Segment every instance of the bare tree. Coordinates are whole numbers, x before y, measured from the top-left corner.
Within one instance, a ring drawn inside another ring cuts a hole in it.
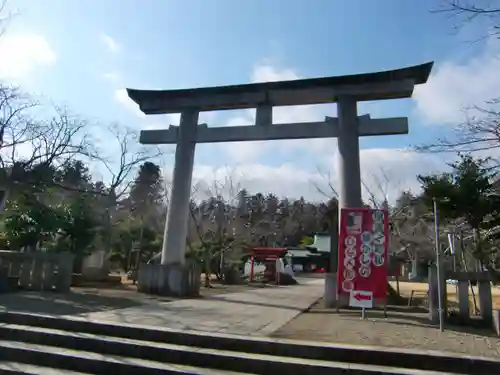
[[[196,187],[198,197],[202,196],[207,198],[195,203],[194,198],[191,206],[191,215],[188,245],[193,253],[197,253],[199,259],[203,262],[206,276],[210,274],[214,271],[218,277],[222,278],[221,271],[226,270],[232,271],[235,264],[240,264],[249,246],[268,246],[272,244],[282,246],[286,238],[286,232],[293,216],[289,214],[289,204],[287,200],[281,201],[271,193],[266,196],[261,194],[249,195],[234,179],[234,170],[224,172],[222,179],[215,172],[214,181],[208,188],[199,183]],[[210,285],[209,278],[206,277],[206,286]]]
[[[110,175],[107,186],[110,194],[119,199],[128,191],[132,178],[133,173],[138,166],[148,160],[161,157],[164,153],[157,147],[140,145],[137,132],[130,128],[113,124],[107,128],[108,134],[99,133],[100,139],[104,140],[104,144],[100,146],[95,154],[91,157],[103,166],[104,170]]]
[[[8,24],[14,15],[11,11],[7,12],[6,10],[7,6],[7,0],[0,0],[0,37],[4,34],[8,25]]]
[[[500,112],[499,108],[500,100],[497,98],[483,104],[476,104],[469,108],[464,108],[465,120],[456,126],[451,133],[429,144],[417,145],[415,149],[421,152],[437,153],[448,152],[480,152],[500,148]],[[456,26],[458,29],[473,22],[482,22],[489,29],[478,39],[483,40],[493,37],[497,39],[500,35],[500,0],[443,0],[440,7],[432,12],[446,14],[451,18],[458,21]]]
[[[92,154],[91,143],[87,134],[87,122],[76,116],[71,115],[65,108],[55,108],[52,113],[48,113],[46,108],[40,105],[18,89],[7,86],[0,86],[0,183],[4,193],[2,205],[11,190],[24,184],[39,185],[54,183],[53,181],[39,181],[40,176],[32,174],[35,168],[62,166],[77,157]]]
[[[390,185],[394,189],[400,188],[400,184],[394,181],[394,177],[390,176],[387,171],[381,168],[378,175],[372,175],[374,187],[370,187],[367,183],[362,182],[368,197],[371,206],[378,209],[387,209],[389,214],[390,242],[394,257],[401,258],[401,254],[405,254],[408,260],[416,259],[416,257],[427,258],[432,256],[434,236],[434,232],[432,226],[432,216],[419,198],[414,196],[410,191],[403,190],[396,202],[390,203],[389,190]]]
[[[79,118],[70,114],[65,108],[56,108],[54,113],[47,119],[40,119],[41,112],[35,112],[35,109],[44,110],[38,104],[15,88],[0,86],[0,166],[4,169],[12,168],[16,165],[21,166],[26,169],[38,164],[52,165],[54,163],[62,164],[77,155],[89,155],[91,151],[91,144],[85,131],[87,123]]]
[[[500,99],[495,99],[486,103],[484,107],[475,106],[469,109],[474,112],[475,116],[467,116],[465,121],[454,128],[451,134],[446,137],[439,138],[435,141],[429,144],[416,145],[416,151],[430,153],[462,152],[466,153],[488,151],[500,148]]]
[[[364,192],[368,197],[368,202],[375,208],[382,208],[387,207],[389,198],[388,194],[389,186],[394,186],[395,183],[393,178],[390,178],[388,173],[384,168],[380,168],[378,175],[373,173],[370,175],[371,183],[369,184],[364,177],[361,180],[361,184],[364,190]],[[323,180],[325,186],[322,186],[314,181],[313,184],[316,190],[327,199],[338,199],[339,197],[338,192],[333,184],[331,174],[325,172],[318,168],[318,171]]]
[[[364,189],[368,196],[368,200],[373,207],[379,209],[389,209],[389,185],[395,185],[395,182],[390,180],[388,173],[384,168],[380,168],[379,175],[371,174],[371,179],[373,180],[374,188],[370,187],[362,178],[362,185]]]
[[[433,10],[433,12],[440,13],[444,13],[448,15],[452,18],[458,21],[456,27],[459,28],[471,22],[483,20],[488,22],[490,27],[481,39],[492,37],[498,37],[500,34],[500,2],[497,0],[445,0],[439,8]]]
[[[109,177],[108,182],[105,187],[104,208],[104,219],[105,225],[104,246],[109,249],[112,239],[113,216],[118,209],[118,203],[128,192],[136,168],[143,163],[148,160],[161,157],[163,153],[158,147],[144,146],[140,145],[136,131],[129,128],[113,124],[107,128],[108,134],[103,134],[99,132],[100,139],[105,140],[105,144],[100,147],[90,156],[92,160],[102,167]]]
[[[323,196],[328,199],[334,198],[338,199],[338,193],[336,189],[333,184],[333,179],[330,172],[325,172],[319,167],[316,168],[323,181],[325,185],[325,187],[314,181],[312,183],[317,192]]]
[[[21,184],[42,185],[56,182],[52,181],[33,181],[34,177],[33,169],[35,168],[47,170],[55,166],[62,166],[77,156],[88,155],[92,152],[86,131],[87,123],[76,116],[70,114],[66,108],[48,108],[41,105],[16,87],[0,82],[0,188],[2,192],[0,199],[0,211],[2,211],[5,202],[12,188]],[[7,0],[0,0],[0,38],[3,34],[14,13],[7,11]]]
[[[240,209],[240,184],[233,180],[234,171],[226,171],[222,180],[218,178],[218,171],[214,171],[214,182],[209,187],[200,182],[193,188],[193,199],[191,204],[188,240],[187,244],[191,251],[203,264],[205,276],[205,287],[211,287],[210,276],[214,271],[218,279],[223,279],[223,271],[225,267],[238,262],[247,246],[248,242],[250,229],[247,221]],[[197,196],[205,198],[200,200]]]

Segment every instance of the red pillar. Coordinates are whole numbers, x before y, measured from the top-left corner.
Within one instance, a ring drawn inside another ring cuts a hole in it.
[[[280,277],[277,265],[277,261],[281,258],[278,256],[276,256],[275,263],[275,274],[276,284],[279,285],[280,281],[279,279]]]
[[[253,254],[250,258],[250,280],[252,283],[254,276],[254,258]]]

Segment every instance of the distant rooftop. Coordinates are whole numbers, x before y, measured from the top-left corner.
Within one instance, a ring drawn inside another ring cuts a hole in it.
[[[423,64],[401,69],[371,73],[285,81],[187,89],[171,90],[149,90],[127,89],[128,95],[139,107],[146,114],[178,113],[188,107],[195,107],[202,111],[235,109],[254,108],[260,105],[285,106],[308,104],[318,104],[336,102],[340,95],[353,95],[360,101],[407,98],[412,96],[414,85],[426,83],[432,69],[433,61]]]
[[[293,250],[288,250],[287,254],[288,253],[292,258],[296,258],[315,257],[320,257],[321,255],[321,253],[315,253],[310,251],[306,249],[295,249]]]

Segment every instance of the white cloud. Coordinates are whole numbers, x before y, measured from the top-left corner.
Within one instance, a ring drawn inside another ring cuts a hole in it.
[[[141,111],[136,103],[129,98],[128,94],[126,89],[119,89],[114,91],[114,96],[115,100],[131,113],[138,117],[146,117],[146,115]]]
[[[428,122],[440,125],[447,124],[455,124],[463,122],[465,118],[464,110],[474,105],[483,105],[484,103],[500,96],[500,58],[498,41],[486,45],[483,53],[464,62],[457,62],[449,61],[435,67],[435,71],[426,84],[417,87],[414,94],[418,110]]]
[[[386,195],[390,201],[394,201],[403,190],[409,190],[417,193],[420,189],[420,185],[417,180],[417,175],[424,174],[438,173],[444,169],[445,165],[441,157],[434,155],[427,155],[416,153],[406,149],[377,148],[375,149],[364,149],[360,151],[360,155],[361,173],[363,181],[374,194],[379,198],[383,195]]]
[[[259,65],[255,66],[251,76],[251,82],[270,82],[290,80],[296,80],[301,78],[294,70],[290,69],[279,69],[270,65],[267,64],[263,65]]]
[[[48,42],[43,36],[35,34],[15,34],[11,35],[7,34],[0,37],[0,78],[14,80],[24,78],[35,71],[38,67],[46,67],[52,65],[56,62],[57,58],[56,54]]]
[[[114,84],[118,83],[119,82],[121,78],[121,74],[119,72],[113,71],[109,71],[111,72],[104,73],[102,77],[106,80]]]
[[[214,181],[222,182],[230,180],[233,186],[247,189],[252,193],[274,193],[280,197],[297,198],[302,196],[309,200],[318,201],[325,200],[327,195],[332,196],[330,185],[337,189],[339,185],[339,177],[337,171],[337,160],[335,155],[328,155],[320,169],[301,167],[292,163],[285,163],[275,166],[251,162],[240,164],[233,167],[218,167],[202,164],[195,165],[193,177],[193,183],[199,187],[197,195],[201,199],[205,198],[208,188],[213,186]],[[362,181],[380,202],[385,196],[393,203],[404,189],[418,193],[420,186],[415,175],[437,172],[443,169],[443,165],[435,155],[420,155],[401,149],[364,149],[360,154]],[[363,198],[368,201],[370,193],[363,187]],[[165,174],[168,180],[171,176],[171,169],[166,169]]]
[[[100,37],[101,41],[111,53],[116,53],[120,52],[121,48],[121,47],[115,39],[109,35],[105,33],[104,33],[100,35]]]
[[[246,189],[253,193],[259,192],[276,194],[281,197],[298,197],[303,196],[308,199],[324,200],[324,197],[318,193],[313,182],[320,184],[323,180],[320,173],[298,168],[291,164],[286,164],[276,167],[268,166],[256,163],[250,163],[233,168],[228,168],[224,167],[218,168],[206,165],[196,165],[193,174],[193,184],[197,186],[197,198],[202,199],[207,197],[210,188],[213,186],[215,180],[219,183],[226,181],[231,181],[232,186]],[[221,192],[227,196],[229,192],[229,183],[222,183]],[[166,169],[165,174],[167,180],[171,175],[171,169]],[[231,195],[234,195],[234,190]]]

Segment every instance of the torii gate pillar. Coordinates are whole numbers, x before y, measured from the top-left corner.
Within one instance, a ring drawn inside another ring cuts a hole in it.
[[[337,138],[339,183],[338,189],[339,209],[351,207],[362,207],[361,176],[360,163],[358,122],[357,109],[357,101],[351,97],[340,97],[337,103],[337,110],[339,121],[339,133]],[[330,239],[333,243],[331,244],[330,265],[330,270],[325,276],[325,281],[324,304],[326,308],[345,306],[349,301],[338,301],[337,290],[338,248],[338,236],[339,230],[337,230]]]
[[[185,258],[184,251],[186,243],[189,215],[189,210],[196,140],[196,130],[198,123],[199,112],[195,109],[189,108],[181,113],[179,135],[176,147],[171,189],[169,193],[169,202],[164,231],[161,259],[161,265],[174,264],[184,264]]]
[[[362,207],[362,201],[360,163],[357,102],[353,97],[341,97],[338,101],[339,135],[338,136],[338,158],[339,176],[340,178],[338,191],[339,195],[339,207]]]
[[[362,208],[359,145],[359,136],[408,134],[408,118],[371,119],[369,115],[357,116],[357,101],[364,101],[407,98],[411,97],[415,85],[425,83],[430,73],[433,63],[391,71],[336,77],[206,88],[164,91],[138,90],[128,89],[129,97],[136,102],[145,114],[181,113],[180,127],[171,126],[167,129],[141,131],[140,141],[144,144],[176,144],[174,169],[160,265],[148,265],[139,270],[139,290],[162,294],[185,295],[196,294],[199,287],[193,269],[184,263],[194,156],[196,143],[318,138],[338,138],[340,184],[339,189],[339,208]],[[338,102],[338,118],[326,118],[324,122],[279,124],[272,124],[272,107],[328,103]],[[198,124],[199,111],[238,109],[256,108],[256,124],[251,126],[213,127]],[[337,270],[337,254],[332,254],[333,260],[325,288],[325,296],[331,301],[336,299],[335,274]]]

